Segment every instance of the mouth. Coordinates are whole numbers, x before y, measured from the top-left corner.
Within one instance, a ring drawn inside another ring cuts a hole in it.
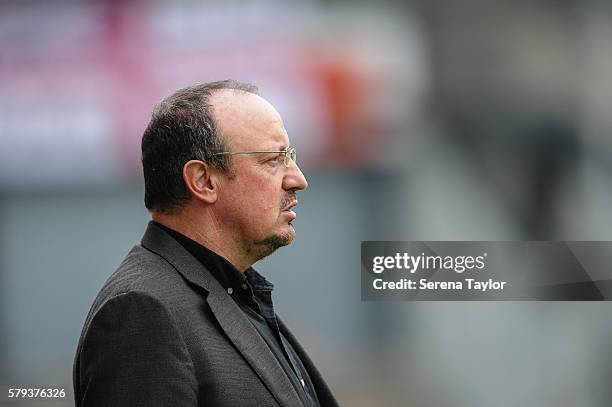
[[[291,219],[292,220],[296,218],[297,216],[293,209],[296,205],[297,207],[298,202],[297,200],[293,200],[295,201],[291,201],[284,209],[283,207],[282,213],[289,216]]]
[[[298,202],[297,200],[293,200],[282,210],[285,211],[291,211],[296,205],[297,207]]]

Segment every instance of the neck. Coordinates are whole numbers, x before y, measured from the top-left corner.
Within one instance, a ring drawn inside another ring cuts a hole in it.
[[[180,212],[173,214],[168,214],[152,211],[152,219],[157,222],[186,236],[219,255],[223,257],[241,272],[246,271],[256,260],[251,259],[246,250],[242,250],[242,245],[226,233],[224,233],[224,229],[215,215],[209,210],[205,210],[201,212],[195,211],[188,207],[179,210]]]

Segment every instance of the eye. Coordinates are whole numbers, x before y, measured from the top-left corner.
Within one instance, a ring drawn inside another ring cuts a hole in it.
[[[268,161],[267,159],[266,163],[272,166],[276,166],[279,164],[284,163],[284,154],[280,153],[278,155],[271,157]]]

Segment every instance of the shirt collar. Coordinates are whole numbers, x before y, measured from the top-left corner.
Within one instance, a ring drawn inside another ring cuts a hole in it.
[[[247,291],[249,298],[254,291],[272,291],[274,286],[264,277],[251,267],[242,273],[225,258],[186,236],[166,226],[154,221],[150,221],[169,234],[203,265],[228,292],[232,291],[241,292]]]

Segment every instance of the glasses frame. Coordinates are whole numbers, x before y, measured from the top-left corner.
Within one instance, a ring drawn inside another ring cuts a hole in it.
[[[245,155],[265,153],[273,153],[284,154],[284,163],[285,167],[289,167],[291,164],[291,162],[297,163],[297,153],[295,147],[288,147],[287,149],[278,151],[258,151],[236,152],[221,152],[213,153],[212,156],[223,155]]]

